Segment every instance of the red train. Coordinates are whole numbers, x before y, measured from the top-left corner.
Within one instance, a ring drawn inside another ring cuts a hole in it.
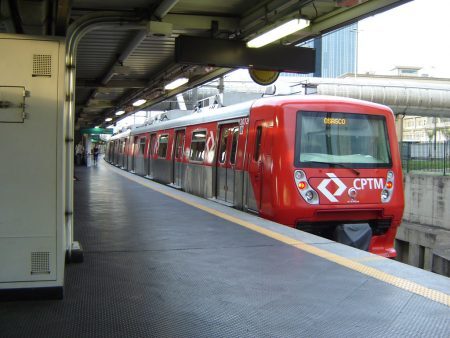
[[[356,223],[369,225],[372,232],[369,251],[387,257],[395,257],[394,241],[397,228],[401,221],[404,205],[402,173],[393,113],[389,108],[373,103],[344,98],[317,96],[285,96],[259,99],[255,101],[203,112],[138,128],[113,136],[108,143],[105,157],[107,161],[135,173],[181,189],[189,193],[215,200],[283,224],[327,237],[333,237],[333,232],[338,225]]]

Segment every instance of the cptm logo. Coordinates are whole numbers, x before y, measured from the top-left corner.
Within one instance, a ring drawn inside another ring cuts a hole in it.
[[[331,173],[327,173],[327,176],[331,178],[325,179],[319,184],[318,189],[326,197],[332,202],[338,202],[337,198],[336,200],[336,196],[338,197],[342,195],[345,191],[347,187],[335,174]],[[332,194],[327,188],[327,186],[332,180],[338,187],[338,189]]]
[[[331,173],[325,173],[329,178],[323,180],[317,187],[320,192],[331,202],[338,202],[337,197],[341,196],[345,192],[347,187],[335,174]],[[366,190],[379,190],[383,189],[384,185],[382,178],[357,178],[353,180],[353,184],[350,188],[349,195],[353,202],[355,202],[354,198],[356,197],[357,191]],[[336,191],[332,193],[326,188],[330,182],[334,182],[338,187]]]

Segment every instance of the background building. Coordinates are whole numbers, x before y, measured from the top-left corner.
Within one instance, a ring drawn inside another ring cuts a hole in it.
[[[438,142],[450,140],[450,120],[447,118],[432,117],[410,116],[405,116],[403,119],[403,141],[410,142],[429,142],[434,141]]]
[[[347,73],[357,73],[358,53],[357,54],[358,44],[358,23],[355,23],[324,35],[321,37],[310,40],[299,45],[302,47],[316,48],[316,71],[312,74],[302,75],[305,76],[309,76],[331,78],[339,77]],[[300,76],[297,74],[289,74],[292,76]]]

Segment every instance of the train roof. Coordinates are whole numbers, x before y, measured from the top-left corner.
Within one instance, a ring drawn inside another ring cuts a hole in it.
[[[139,134],[147,132],[183,127],[193,125],[218,121],[235,119],[248,116],[249,112],[254,100],[234,105],[215,109],[204,108],[199,112],[187,115],[171,120],[164,121],[136,128],[131,130],[131,135]]]
[[[367,107],[384,110],[391,110],[390,108],[384,105],[368,101],[346,97],[339,96],[325,95],[312,94],[310,95],[285,95],[265,97],[260,99],[255,100],[253,106],[267,106],[265,105],[281,106],[286,104],[297,103],[333,103],[337,102],[345,104],[356,105],[363,105]]]
[[[318,95],[287,95],[285,96],[272,96],[249,101],[225,107],[214,109],[204,108],[199,112],[187,115],[171,120],[162,121],[149,125],[141,126],[115,135],[110,139],[112,140],[133,135],[162,130],[177,128],[205,123],[230,120],[244,117],[248,117],[251,106],[276,105],[282,105],[294,102],[301,103],[310,103],[319,102],[323,103],[337,101],[342,103],[364,105],[379,109],[390,109],[385,106],[375,103],[350,98]]]

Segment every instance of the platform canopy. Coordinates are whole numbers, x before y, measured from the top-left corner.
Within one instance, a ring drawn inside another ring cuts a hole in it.
[[[320,35],[363,18],[389,9],[407,2],[408,0],[232,0],[225,1],[207,0],[52,0],[32,1],[10,0],[0,6],[0,32],[8,33],[66,37],[68,53],[66,60],[68,68],[75,75],[74,104],[76,128],[91,128],[96,125],[106,126],[134,112],[148,108],[170,97],[218,77],[235,68],[252,68],[284,70],[308,73],[314,65],[314,51],[288,51],[284,48]],[[251,51],[246,46],[246,42],[293,19],[304,20],[309,23],[306,27],[273,43],[269,55],[278,55],[275,65],[273,57],[264,57],[267,53]],[[175,89],[167,89],[168,83],[181,78],[188,81]],[[191,46],[185,37],[202,38]],[[220,56],[215,50],[221,50]],[[181,38],[181,43],[175,43]]]

